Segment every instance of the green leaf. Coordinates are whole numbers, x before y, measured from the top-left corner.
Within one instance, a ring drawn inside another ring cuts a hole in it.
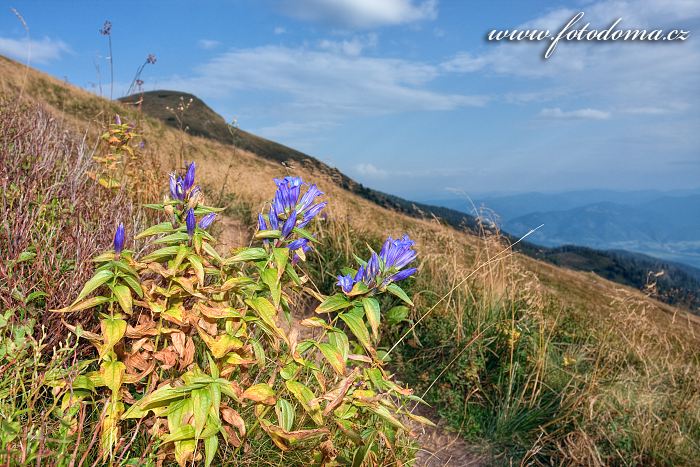
[[[178,254],[179,246],[169,246],[157,250],[145,256],[141,261],[144,262],[161,261],[166,258],[169,258]]]
[[[269,327],[280,337],[286,341],[286,337],[283,331],[277,326],[275,318],[276,318],[277,312],[276,308],[264,297],[255,297],[245,301],[250,307],[254,309],[265,324]]]
[[[375,340],[379,339],[378,338],[378,332],[381,318],[380,313],[380,307],[379,303],[376,298],[370,297],[366,297],[362,299],[362,302],[368,322],[372,330],[373,335]]]
[[[164,222],[148,228],[137,235],[136,235],[135,239],[140,239],[146,237],[164,233],[170,233],[175,231],[175,230],[170,222]]]
[[[195,439],[195,431],[192,425],[186,424],[180,426],[162,439],[162,443],[165,444],[171,442],[181,441],[186,440]]]
[[[351,306],[351,304],[343,294],[338,293],[334,295],[327,298],[316,308],[315,313],[326,313],[334,311],[341,310],[347,308]]]
[[[277,268],[277,272],[278,278],[281,278],[285,270],[285,268],[288,262],[290,252],[288,248],[273,248],[272,253],[273,251],[273,257]]]
[[[100,322],[103,340],[103,343],[99,350],[100,357],[103,357],[112,350],[117,343],[121,340],[125,333],[127,326],[126,320],[115,318],[104,318]]]
[[[205,466],[209,467],[213,461],[217,451],[219,442],[216,434],[208,437],[204,440],[205,450]]]
[[[387,290],[394,295],[402,300],[409,305],[413,306],[413,303],[403,289],[394,283],[387,286]]]
[[[307,230],[301,228],[295,227],[293,230],[293,232],[302,237],[312,242],[319,243],[319,240],[315,237]]]
[[[261,277],[263,281],[268,287],[270,291],[275,307],[279,307],[280,300],[281,296],[281,286],[278,274],[276,270],[270,269],[264,269],[261,274]]]
[[[308,387],[301,383],[293,380],[285,381],[285,384],[288,390],[300,403],[304,409],[311,417],[314,422],[318,425],[323,425],[323,419],[318,402],[314,400],[315,396]]]
[[[291,431],[293,424],[295,416],[295,412],[293,407],[290,402],[284,399],[279,399],[275,406],[275,410],[277,417],[278,421],[278,425],[286,431]]]
[[[332,367],[340,376],[344,376],[345,370],[346,365],[341,353],[337,348],[329,343],[320,343],[316,345],[328,361]]]
[[[263,230],[255,234],[255,238],[258,239],[267,239],[274,238],[276,239],[281,237],[281,231],[279,230]]]
[[[195,438],[199,439],[204,428],[205,427],[212,401],[209,387],[206,386],[200,389],[193,390],[191,394],[193,403],[194,426],[195,430]]]
[[[196,216],[199,216],[204,215],[210,213],[217,213],[222,212],[226,209],[224,208],[220,208],[207,206],[200,204],[194,210]]]
[[[347,361],[349,353],[349,343],[347,335],[342,331],[336,328],[332,328],[334,329],[328,333],[328,337],[329,343],[339,350],[342,356],[343,361]]]
[[[74,302],[74,304],[78,302],[84,298],[96,289],[105,283],[109,280],[114,277],[114,272],[107,270],[103,270],[97,272],[91,279],[86,282],[82,290]]]
[[[157,244],[174,244],[172,243],[178,244],[189,241],[189,236],[187,232],[182,231],[178,231],[160,238],[159,238],[152,243]]]
[[[372,354],[375,352],[371,345],[370,340],[369,332],[362,318],[362,309],[356,308],[351,311],[339,314],[339,316],[346,324],[351,331],[362,345],[364,347]]]
[[[219,264],[223,262],[221,257],[215,249],[208,243],[204,243],[203,246],[203,250],[210,256],[218,262]]]
[[[225,265],[229,265],[236,262],[252,261],[264,259],[268,258],[268,254],[263,248],[259,248],[244,248],[237,251],[235,255],[231,257],[224,260],[223,263]]]
[[[121,278],[140,298],[143,298],[143,292],[142,288],[139,283],[136,279],[130,276],[125,276]]]
[[[406,320],[409,314],[409,308],[403,305],[399,305],[392,308],[385,314],[387,324],[391,326],[391,325],[395,325]]]
[[[117,299],[120,305],[124,312],[128,314],[132,314],[132,299],[131,290],[127,286],[123,285],[118,285],[113,288],[113,292]]]

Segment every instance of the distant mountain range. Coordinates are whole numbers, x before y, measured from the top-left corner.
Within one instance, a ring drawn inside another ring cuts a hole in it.
[[[558,245],[557,241],[548,242],[548,238],[565,239],[568,222],[563,216],[558,224],[549,219],[545,222],[533,214],[582,209],[591,203],[610,203],[611,194],[604,192],[578,192],[558,195],[534,194],[487,198],[476,202],[477,206],[488,206],[502,216],[499,223],[506,226],[507,237],[515,241],[518,235],[546,222],[545,237],[529,237],[542,244],[522,242],[515,248],[522,253],[555,264],[577,270],[590,271],[612,280],[641,289],[646,285],[649,272],[666,271],[657,281],[657,297],[667,302],[684,306],[696,313],[700,310],[700,271],[687,266],[676,265],[647,256],[577,247],[557,248],[548,247]],[[454,227],[478,233],[480,222],[468,201],[453,199],[420,203],[407,200],[369,188],[353,180],[338,170],[304,153],[239,129],[232,131],[223,118],[195,96],[177,91],[153,91],[120,99],[126,103],[139,104],[145,113],[177,128],[181,125],[191,134],[213,139],[251,151],[262,157],[292,166],[296,164],[308,165],[328,175],[340,186],[382,206],[418,218],[437,218]],[[662,211],[657,192],[637,192],[633,194],[617,193],[614,201],[636,205],[647,203],[647,210],[655,212]],[[179,123],[166,107],[176,108],[181,100],[193,102]],[[595,239],[596,219],[581,223],[588,226],[587,238]],[[644,214],[636,214],[637,224],[642,229]],[[614,221],[614,208],[609,206],[610,216]],[[696,193],[681,193],[685,195],[700,195],[700,190]],[[676,223],[679,229],[690,227]],[[578,241],[564,242],[587,245]],[[670,214],[665,217],[671,220],[674,215]],[[687,201],[689,207],[693,203],[692,199]],[[610,232],[618,230],[611,225]],[[634,233],[626,238],[634,238]]]
[[[554,194],[532,193],[499,197],[490,197],[474,201],[473,205],[463,200],[451,199],[431,202],[472,214],[494,217],[502,229],[516,236],[523,235],[535,226],[545,225],[528,239],[539,245],[553,247],[568,245],[578,245],[607,250],[625,250],[644,254],[664,260],[678,262],[700,268],[700,190],[693,190],[666,192],[648,191],[622,192],[598,190]]]

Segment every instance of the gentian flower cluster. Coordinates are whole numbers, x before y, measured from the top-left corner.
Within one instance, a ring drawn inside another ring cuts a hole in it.
[[[194,186],[196,166],[194,162],[191,162],[188,167],[184,178],[175,173],[171,173],[169,182],[170,190],[170,195],[173,200],[184,202],[194,201],[200,192],[199,186]]]
[[[172,199],[179,203],[186,203],[181,215],[184,215],[188,235],[192,237],[197,226],[202,229],[206,229],[212,224],[216,217],[216,213],[209,213],[203,216],[197,224],[194,210],[198,205],[201,191],[199,187],[195,185],[196,166],[194,161],[188,165],[184,178],[175,173],[171,173],[169,181],[170,195]],[[169,204],[166,209],[173,217],[173,225],[177,226],[177,218],[173,215],[174,211]]]
[[[268,215],[258,214],[258,227],[260,231],[271,230],[280,230],[281,236],[275,246],[280,246],[287,242],[287,247],[295,253],[292,260],[295,265],[311,248],[307,238],[291,239],[294,228],[303,228],[324,209],[327,203],[323,202],[314,204],[315,200],[323,194],[315,184],[310,185],[303,182],[300,177],[287,176],[282,179],[274,179],[277,189],[269,211]],[[305,191],[302,195],[302,187],[307,187]]]
[[[362,283],[370,289],[383,289],[391,283],[403,280],[413,275],[418,270],[414,267],[402,269],[416,259],[417,253],[412,248],[415,243],[405,234],[402,238],[394,240],[391,236],[385,241],[379,254],[374,251],[365,265],[361,265],[354,277],[350,274],[337,276],[338,281],[336,284],[346,293],[350,293],[357,283]]]

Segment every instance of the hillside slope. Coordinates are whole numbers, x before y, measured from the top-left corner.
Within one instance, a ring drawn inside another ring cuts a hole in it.
[[[383,344],[396,350],[391,356],[400,377],[433,404],[440,416],[466,438],[501,455],[499,462],[550,465],[682,465],[684,460],[697,458],[700,427],[700,395],[698,381],[700,362],[700,318],[590,273],[581,273],[515,253],[496,235],[475,236],[428,217],[415,218],[379,205],[339,185],[330,173],[300,162],[293,169],[233,145],[185,133],[132,107],[103,99],[7,60],[0,59],[0,92],[16,114],[35,100],[51,116],[52,134],[66,134],[90,147],[118,113],[126,123],[134,122],[146,141],[137,159],[153,177],[149,199],[158,199],[167,192],[164,174],[191,159],[197,162],[197,180],[210,203],[227,207],[211,231],[227,239],[217,249],[248,245],[257,213],[275,193],[271,178],[293,173],[318,184],[328,197],[327,220],[313,227],[322,244],[305,265],[311,285],[326,294],[337,291],[335,273],[352,260],[352,253],[378,247],[384,238],[406,233],[416,241],[420,271],[405,286],[415,305],[399,325],[382,336]],[[315,304],[296,303],[294,316],[310,312]],[[49,290],[56,302],[71,300],[60,290]],[[126,218],[132,232],[143,227],[137,218]],[[9,132],[15,131],[11,120],[4,119]],[[0,173],[0,182],[9,180],[5,173]]]
[[[293,170],[299,166],[305,166],[316,172],[323,173],[341,187],[383,207],[421,219],[436,217],[456,228],[478,234],[479,226],[473,216],[453,209],[413,202],[366,187],[317,159],[299,151],[231,126],[199,98],[191,94],[175,91],[157,90],[126,97],[120,101],[136,108],[178,130],[183,130],[192,135],[214,140],[226,145],[233,145],[265,159],[283,164]],[[638,258],[634,261],[626,260],[620,255],[603,250],[595,250],[590,248],[597,246],[585,241],[579,243],[589,248],[567,248],[565,256],[556,246],[562,243],[580,244],[575,241],[547,243],[535,242],[545,247],[535,245],[530,240],[536,240],[545,235],[541,229],[526,241],[519,244],[516,249],[527,255],[559,266],[581,271],[592,272],[612,281],[642,290],[647,284],[647,275],[664,270],[665,274],[657,284],[657,298],[671,304],[682,306],[694,311],[700,310],[700,282],[682,268],[650,259]],[[514,235],[504,234],[512,243],[534,226],[546,224],[547,235],[556,235],[558,223],[549,218],[544,219],[527,217],[527,222],[515,222],[507,225],[506,230]],[[589,231],[591,236],[600,235],[605,236],[605,222]],[[575,227],[568,230],[581,231],[577,222]],[[178,107],[187,108],[185,112],[177,111]]]
[[[96,134],[111,111],[140,121],[144,128],[149,150],[159,159],[162,167],[169,169],[185,161],[178,161],[176,155],[184,149],[198,164],[204,179],[209,180],[209,187],[218,193],[222,185],[248,206],[257,209],[274,193],[274,185],[267,181],[291,171],[280,164],[246,150],[211,139],[186,134],[142,113],[132,105],[126,106],[117,102],[111,102],[6,58],[0,56],[0,90],[5,94],[21,94],[26,98],[32,98],[54,109],[58,117],[67,121],[79,131]],[[430,216],[419,218],[410,217],[406,211],[389,209],[337,183],[337,172],[329,172],[313,163],[302,163],[292,171],[318,183],[332,200],[328,210],[337,218],[346,219],[352,228],[378,235],[391,232],[395,235],[405,231],[414,236],[426,251],[442,252],[446,240],[457,242],[464,251],[463,261],[466,266],[473,261],[481,241],[477,236],[467,235],[437,222]],[[662,321],[677,314],[678,310],[668,305],[647,298],[637,290],[626,288],[592,274],[567,270],[526,256],[515,255],[516,260],[527,269],[535,273],[544,285],[565,303],[598,312],[615,313],[610,303],[622,293],[647,301]],[[697,318],[687,315],[687,320],[700,322]],[[371,224],[364,221],[369,218],[375,219]]]

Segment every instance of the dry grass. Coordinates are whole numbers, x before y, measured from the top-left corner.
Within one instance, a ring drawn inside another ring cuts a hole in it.
[[[429,309],[436,320],[449,321],[456,352],[477,333],[499,326],[492,338],[513,337],[520,326],[528,328],[528,372],[515,375],[515,344],[504,356],[504,385],[498,386],[501,412],[494,414],[494,426],[512,421],[518,409],[536,407],[553,387],[558,391],[559,414],[529,442],[530,448],[519,454],[533,462],[556,458],[580,465],[683,463],[699,453],[700,427],[700,318],[588,273],[573,272],[510,252],[503,260],[491,261],[505,245],[497,236],[475,237],[445,226],[434,220],[419,220],[386,210],[338,187],[332,179],[301,163],[290,169],[220,143],[186,135],[140,115],[137,110],[106,101],[30,70],[24,82],[24,72],[13,62],[0,58],[0,87],[4,94],[14,94],[24,85],[25,95],[48,104],[61,124],[94,137],[100,127],[94,124],[118,112],[142,123],[149,154],[166,170],[179,164],[179,153],[197,162],[200,179],[206,180],[209,193],[227,192],[231,197],[231,208],[256,213],[273,194],[274,183],[260,183],[290,172],[317,183],[326,193],[330,202],[325,236],[336,258],[326,258],[317,265],[320,283],[332,284],[333,262],[351,258],[351,252],[366,241],[374,244],[387,235],[407,233],[416,241],[421,260],[421,272],[413,290],[416,303],[415,320]],[[465,395],[471,402],[486,405],[485,381],[475,380],[473,387],[482,389]],[[434,363],[450,353],[437,348],[423,350]],[[100,231],[89,238],[92,245],[106,234]],[[69,247],[87,257],[93,252]],[[477,358],[471,348],[463,358]],[[459,282],[478,269],[471,281]],[[231,235],[231,244],[245,235]],[[81,283],[67,276],[65,283]],[[13,256],[23,251],[13,246]],[[474,375],[460,376],[467,381]],[[482,350],[492,343],[484,341]]]

